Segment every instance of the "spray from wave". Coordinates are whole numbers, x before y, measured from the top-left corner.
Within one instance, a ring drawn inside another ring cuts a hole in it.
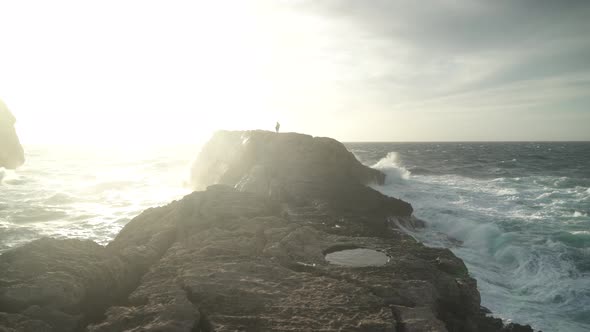
[[[0,186],[5,185],[9,185],[19,181],[19,177],[15,171],[13,170],[9,170],[2,168],[0,168]]]
[[[386,156],[370,167],[383,171],[386,175],[386,184],[390,184],[396,180],[401,179],[408,180],[412,173],[398,163],[398,154],[395,152],[389,152]]]

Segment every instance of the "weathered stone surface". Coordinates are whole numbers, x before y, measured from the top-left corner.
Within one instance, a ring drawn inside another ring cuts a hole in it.
[[[23,315],[0,312],[0,332],[53,332],[54,330],[48,325],[44,322],[40,320],[33,319],[29,317]]]
[[[24,246],[5,253],[0,256],[0,311],[11,313],[19,313],[34,320],[42,320],[57,331],[71,330],[91,319],[120,297],[126,290],[134,284],[123,261],[116,257],[110,256],[103,247],[91,241],[71,240],[59,240],[43,238],[32,242]]]
[[[268,199],[253,194],[237,192],[230,188],[222,190],[216,189],[201,193],[196,193],[184,199],[180,204],[190,204],[192,211],[186,215],[180,227],[184,230],[177,241],[143,278],[141,284],[129,297],[134,308],[117,307],[109,310],[105,322],[90,328],[91,331],[115,331],[120,321],[121,312],[125,312],[129,321],[143,321],[147,312],[167,313],[186,312],[192,323],[176,327],[176,331],[191,331],[192,327],[209,326],[216,331],[313,330],[335,331],[340,330],[394,331],[395,322],[390,308],[365,285],[347,280],[338,271],[347,269],[328,265],[324,258],[324,251],[340,243],[349,243],[354,239],[325,234],[308,226],[292,223],[280,217]],[[171,303],[175,304],[173,310],[166,309]],[[235,207],[231,210],[227,209],[229,202]],[[153,318],[148,323],[164,320]],[[148,331],[150,326],[142,326]]]
[[[73,331],[99,318],[108,306],[126,299],[126,295],[136,286],[140,278],[155,261],[160,257],[170,244],[162,244],[166,228],[162,225],[149,239],[137,242],[130,241],[128,246],[115,249],[105,248],[91,241],[73,240],[60,240],[44,238],[32,242],[24,246],[5,253],[0,256],[0,312],[17,313],[35,320],[42,320],[56,331]],[[150,212],[155,212],[149,210],[140,215],[147,225],[152,220]],[[145,227],[144,232],[150,232],[151,228]],[[165,212],[167,208],[162,208],[160,212]]]
[[[0,166],[9,169],[13,169],[22,165],[25,161],[24,152],[17,135],[14,126],[16,119],[0,99]]]
[[[241,150],[243,133],[226,132],[217,135],[213,142],[244,159],[210,162],[211,180],[202,169],[199,177],[216,184],[162,207],[148,209],[128,223],[113,241],[105,248],[88,241],[42,239],[0,256],[0,312],[0,327],[8,331],[36,327],[41,331],[201,331],[385,331],[398,332],[421,331],[528,331],[522,326],[503,326],[501,321],[486,317],[481,308],[475,280],[470,277],[464,263],[448,250],[425,247],[396,227],[396,220],[412,226],[411,207],[407,203],[385,196],[362,185],[376,173],[348,165],[337,142],[286,133],[285,143],[267,143],[281,135],[256,132],[246,152]],[[350,248],[367,248],[385,253],[390,259],[384,266],[351,267],[330,264],[324,259],[327,253]],[[282,174],[278,170],[289,153],[286,148],[298,149],[315,156]],[[321,160],[320,155],[333,156],[346,171],[334,171],[340,174],[314,173],[313,168],[332,164]],[[278,153],[280,159],[266,158],[261,166],[255,156]],[[275,187],[263,185],[270,169]],[[213,148],[205,146],[203,154],[214,154]],[[324,148],[334,152],[321,153]],[[306,176],[315,180],[307,183]]]

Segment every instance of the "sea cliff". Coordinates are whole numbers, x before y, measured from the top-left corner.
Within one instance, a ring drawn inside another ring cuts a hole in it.
[[[16,119],[2,101],[0,99],[0,168],[14,169],[22,165],[25,161],[24,152],[14,127]]]
[[[401,231],[397,226],[420,227],[422,223],[413,217],[410,203],[383,195],[366,185],[383,183],[385,177],[381,172],[365,167],[340,143],[332,139],[292,133],[280,134],[263,131],[221,132],[215,134],[199,155],[192,169],[192,183],[196,191],[165,206],[148,209],[128,223],[111,243],[104,247],[90,241],[41,239],[0,255],[0,331],[398,331],[532,331],[531,327],[512,324],[504,326],[501,320],[488,317],[481,306],[476,281],[470,277],[464,263],[447,249],[428,248]],[[381,254],[388,258],[381,265],[352,260],[352,264],[336,264],[326,261],[326,255],[361,248]]]

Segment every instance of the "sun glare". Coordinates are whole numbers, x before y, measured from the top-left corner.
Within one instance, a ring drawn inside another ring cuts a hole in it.
[[[72,1],[66,4],[80,16],[66,15],[53,6],[41,5],[32,9],[20,3],[3,4],[7,11],[29,14],[30,20],[37,20],[33,28],[9,17],[0,21],[0,42],[16,52],[1,55],[6,59],[0,66],[3,74],[0,89],[7,104],[18,116],[17,127],[24,143],[115,144],[146,144],[203,141],[216,129],[236,129],[271,128],[280,117],[272,103],[273,73],[269,67],[273,51],[273,32],[264,24],[269,23],[265,7],[245,2],[231,2],[231,11],[227,1],[158,3],[139,1],[117,3],[117,12],[111,12],[112,6],[81,6]],[[30,55],[45,52],[40,62],[33,62]],[[13,38],[5,31],[20,31],[20,36]],[[18,43],[19,40],[31,40],[28,44]],[[44,9],[53,15],[44,15]],[[27,15],[13,15],[21,18]]]

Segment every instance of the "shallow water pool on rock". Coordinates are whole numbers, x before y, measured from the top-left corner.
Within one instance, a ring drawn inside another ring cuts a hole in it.
[[[384,253],[374,250],[362,248],[357,248],[355,249],[349,249],[332,252],[325,255],[325,259],[329,262],[333,264],[354,267],[377,266],[385,265],[389,261],[389,257]]]

